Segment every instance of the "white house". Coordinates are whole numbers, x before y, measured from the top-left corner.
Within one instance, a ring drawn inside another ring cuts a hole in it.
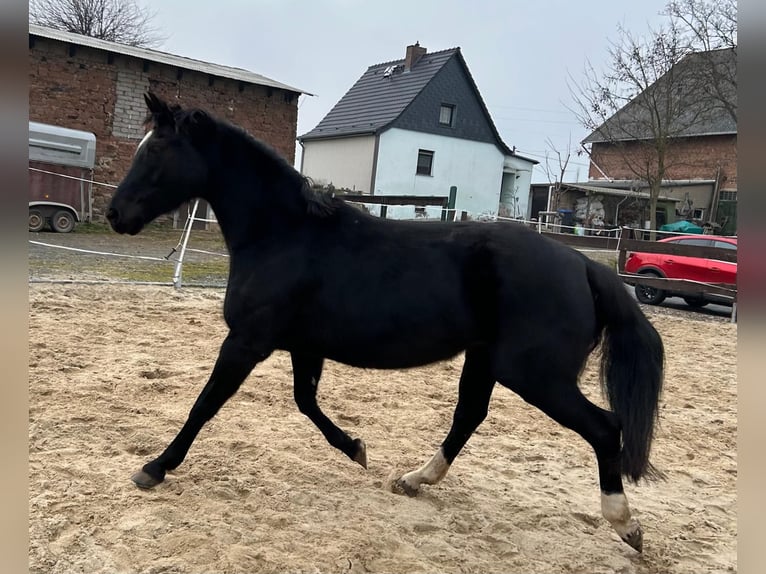
[[[468,211],[472,216],[495,215],[510,217],[528,217],[530,184],[533,165],[539,162],[515,154],[501,139],[462,56],[459,48],[430,53],[416,43],[407,47],[404,59],[371,66],[314,129],[298,138],[303,148],[301,171],[318,183],[351,190],[359,194],[395,196],[449,196],[451,187],[457,187],[454,209]]]

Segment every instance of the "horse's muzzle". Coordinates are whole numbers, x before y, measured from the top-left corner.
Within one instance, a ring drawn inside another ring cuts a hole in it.
[[[119,221],[119,212],[113,208],[110,207],[107,212],[106,215],[107,220],[109,221],[113,228]]]
[[[135,220],[133,221],[127,220],[118,210],[113,207],[111,207],[107,210],[106,217],[114,231],[121,234],[135,235],[142,229],[143,225],[141,222]]]

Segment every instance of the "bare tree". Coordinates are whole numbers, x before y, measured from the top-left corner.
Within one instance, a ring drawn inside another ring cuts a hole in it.
[[[670,150],[681,137],[693,135],[696,127],[720,120],[723,109],[736,124],[737,106],[736,85],[736,1],[721,0],[715,4],[706,0],[670,0],[667,8],[668,24],[639,39],[623,28],[618,28],[619,40],[609,45],[610,60],[605,71],[596,71],[588,61],[583,80],[578,83],[570,78],[570,92],[575,103],[574,112],[582,124],[592,132],[583,142],[593,144],[594,151],[616,153],[632,176],[644,181],[649,189],[650,227],[656,229],[656,206],[662,184],[676,157]]]
[[[550,138],[545,139],[547,148],[545,155],[544,167],[549,183],[552,185],[551,194],[552,203],[548,208],[556,212],[561,199],[563,179],[571,157],[571,135],[567,147],[566,153],[562,153],[553,143]],[[549,157],[549,151],[556,156],[556,166],[552,166],[552,158]]]
[[[156,17],[156,13],[141,5],[135,0],[29,0],[29,20],[35,24],[133,46],[150,47],[159,45],[166,39],[152,24],[152,20]]]
[[[737,118],[737,31],[737,0],[670,0],[667,5],[664,14],[670,18],[681,32],[691,51],[699,52],[703,65],[699,66],[700,82],[710,97],[715,98],[736,124]],[[735,57],[729,57],[721,52],[728,50],[733,51]]]
[[[664,14],[678,20],[683,25],[679,27],[684,29],[690,46],[696,51],[708,51],[727,48],[736,49],[738,28],[737,23],[737,0],[670,0],[667,5]]]
[[[606,143],[611,152],[617,153],[625,167],[638,178],[646,182],[649,189],[650,227],[656,229],[656,206],[662,183],[668,168],[669,152],[673,139],[694,124],[700,114],[685,95],[696,92],[689,82],[688,66],[677,65],[686,53],[686,46],[676,28],[653,31],[648,39],[637,38],[623,28],[618,28],[620,40],[610,44],[608,70],[599,74],[588,61],[584,80],[569,87],[576,105],[574,112],[582,125],[592,132],[585,143]]]

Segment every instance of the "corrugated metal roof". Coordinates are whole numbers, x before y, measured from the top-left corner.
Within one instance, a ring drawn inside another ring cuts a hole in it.
[[[408,72],[404,71],[404,59],[372,65],[367,70],[319,123],[314,129],[299,137],[300,140],[375,133],[398,117],[408,105],[421,91],[452,56],[458,52],[459,47],[423,55]]]
[[[731,76],[736,80],[737,54],[732,48],[712,51],[688,54],[669,71],[648,88],[645,93],[661,90],[671,81],[670,88],[676,90],[683,86],[684,90],[676,93],[674,104],[680,111],[667,128],[671,137],[686,137],[737,134],[737,122],[717,99],[725,96],[727,102],[737,109],[737,92],[735,83],[719,82],[720,93],[716,93],[709,77],[711,72],[705,67],[715,65],[720,78]],[[652,106],[641,106],[640,99],[643,94],[639,94],[583,140],[582,144],[651,139],[650,127],[652,123],[648,119]]]
[[[587,192],[596,193],[601,193],[605,195],[609,195],[625,197],[636,197],[648,199],[650,193],[642,191],[637,191],[630,189],[618,188],[594,185],[575,183],[563,183],[562,186]],[[680,198],[676,198],[660,194],[657,199],[678,202],[682,200]]]
[[[215,64],[176,55],[151,49],[126,45],[36,25],[29,23],[29,35],[37,36],[125,55],[141,59],[164,64],[188,70],[192,70],[211,75],[294,92],[301,94],[314,95],[304,90],[284,84],[248,70]]]

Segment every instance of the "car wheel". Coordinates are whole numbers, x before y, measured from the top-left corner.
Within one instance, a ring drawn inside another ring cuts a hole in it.
[[[683,299],[687,305],[693,308],[701,308],[708,304],[708,301],[700,297],[684,297]]]
[[[653,305],[657,305],[663,302],[666,297],[665,291],[658,288],[641,285],[637,283],[635,286],[635,291],[636,297],[641,303]],[[654,272],[646,272],[641,275],[653,277],[660,277],[660,275]]]
[[[75,219],[71,212],[64,210],[60,210],[55,213],[52,219],[52,226],[55,231],[61,233],[67,233],[73,231],[75,224]]]
[[[30,209],[29,214],[28,227],[30,232],[39,232],[44,228],[46,221],[40,210],[36,209]]]

